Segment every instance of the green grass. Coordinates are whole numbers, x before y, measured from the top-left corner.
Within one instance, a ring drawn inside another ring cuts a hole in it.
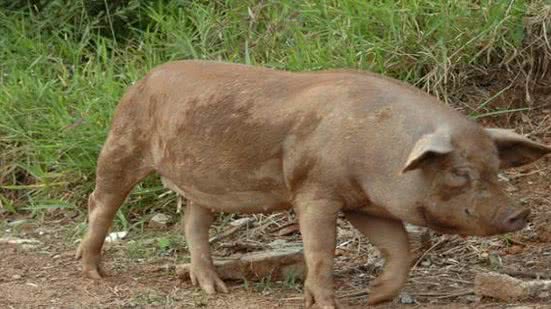
[[[156,233],[154,237],[150,235],[146,238],[139,236],[137,236],[127,242],[127,257],[134,259],[140,259],[164,256],[172,256],[178,258],[179,260],[184,259],[188,262],[188,257],[182,256],[182,252],[187,252],[187,245],[180,235],[172,233]]]
[[[83,208],[87,194],[92,190],[96,157],[107,134],[113,109],[126,87],[155,65],[171,60],[195,58],[247,63],[297,71],[345,67],[371,70],[410,82],[446,99],[452,97],[474,71],[522,56],[520,51],[526,34],[523,19],[528,13],[528,1],[480,1],[460,0],[450,1],[422,0],[264,1],[219,0],[215,1],[32,1],[36,6],[15,2],[0,2],[0,203],[10,211],[30,210],[34,213],[50,207]],[[140,216],[174,201],[174,195],[162,195],[165,191],[153,176],[137,188],[117,218],[117,224],[127,227]],[[543,6],[545,1],[530,1],[532,6]]]

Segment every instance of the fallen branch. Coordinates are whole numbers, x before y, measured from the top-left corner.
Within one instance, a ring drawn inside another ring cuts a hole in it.
[[[411,293],[410,296],[429,296],[438,299],[457,297],[474,294],[474,290],[470,289],[466,289],[458,292],[452,293]],[[336,297],[343,299],[347,299],[361,297],[369,295],[369,289],[361,289],[363,290],[354,291],[339,295]]]
[[[243,218],[246,220],[244,220],[240,223],[214,236],[209,239],[209,243],[212,243],[228,237],[234,234],[238,231],[243,227],[244,227],[256,220],[253,218]]]
[[[232,279],[236,280],[245,279],[255,281],[265,278],[269,278],[272,280],[284,280],[292,277],[303,281],[305,273],[305,268],[303,251],[301,247],[284,247],[276,250],[269,250],[249,253],[219,260],[214,260],[214,265],[217,272],[221,279]],[[176,273],[179,277],[184,278],[190,277],[191,264],[180,264],[176,266]]]
[[[545,274],[542,272],[531,272],[527,271],[509,270],[502,270],[501,273],[506,274],[511,276],[522,277],[531,278],[539,280],[546,279],[551,279],[551,274]]]
[[[475,276],[475,293],[480,296],[484,296],[491,297],[505,301],[513,301],[523,299],[541,297],[538,295],[547,294],[542,292],[547,292],[551,291],[551,280],[536,280],[524,281],[505,274],[492,272],[488,273],[480,273]]]
[[[411,294],[414,296],[425,296],[430,297],[434,299],[441,299],[448,298],[457,297],[474,294],[474,290],[472,289],[467,289],[454,293],[421,293]]]

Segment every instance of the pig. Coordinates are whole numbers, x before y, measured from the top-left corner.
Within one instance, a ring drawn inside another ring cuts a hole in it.
[[[405,223],[428,227],[438,232],[465,235],[492,235],[516,231],[526,226],[529,210],[517,206],[499,186],[497,171],[530,163],[551,152],[551,147],[530,140],[509,130],[484,128],[426,93],[399,81],[368,72],[352,71],[290,72],[238,64],[204,61],[177,61],[158,66],[129,88],[118,104],[107,139],[98,158],[95,189],[88,198],[89,221],[87,232],[77,251],[77,257],[82,259],[83,275],[95,279],[101,278],[100,259],[103,242],[116,212],[134,186],[149,174],[156,172],[168,188],[184,196],[188,201],[184,216],[184,230],[191,257],[190,277],[193,284],[198,285],[207,293],[228,292],[226,285],[216,273],[209,250],[208,231],[216,212],[239,213],[262,213],[293,209],[297,215],[303,242],[307,273],[304,285],[305,307],[337,308],[332,273],[336,240],[336,220],[340,213],[374,245],[379,248],[386,260],[382,274],[370,284],[369,305],[392,300],[407,281],[411,261]]]

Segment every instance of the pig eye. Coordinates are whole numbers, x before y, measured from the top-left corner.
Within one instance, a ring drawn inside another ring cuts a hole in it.
[[[468,170],[464,169],[454,168],[456,169],[451,170],[451,172],[446,175],[446,184],[451,187],[460,187],[465,185],[468,184],[468,183],[470,179]]]
[[[454,168],[453,170],[452,168],[452,173],[454,176],[463,177],[468,177],[469,175],[469,170],[465,168]]]

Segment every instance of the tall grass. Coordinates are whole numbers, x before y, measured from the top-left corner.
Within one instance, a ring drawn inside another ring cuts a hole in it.
[[[0,8],[0,203],[12,210],[27,209],[39,214],[42,208],[82,206],[86,196],[92,189],[96,158],[108,130],[113,109],[125,88],[152,67],[168,60],[194,58],[223,60],[293,70],[318,70],[328,68],[352,68],[372,70],[413,83],[447,100],[477,68],[489,66],[517,56],[525,35],[523,19],[527,13],[528,1],[471,0],[439,1],[404,0],[280,1],[221,0],[213,1],[54,1],[4,2]],[[153,178],[140,187],[127,204],[134,210],[125,209],[121,219],[170,202],[167,198],[156,200],[163,190]]]

